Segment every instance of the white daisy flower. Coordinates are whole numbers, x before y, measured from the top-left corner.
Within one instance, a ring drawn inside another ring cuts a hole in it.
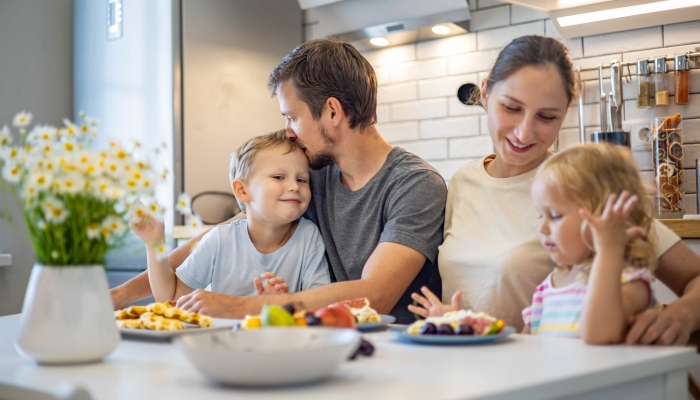
[[[166,211],[164,207],[160,205],[157,201],[153,200],[155,201],[150,202],[147,207],[150,214],[161,221],[164,216],[165,212]]]
[[[68,140],[61,144],[61,150],[68,154],[71,154],[75,152],[78,148],[78,146],[76,142],[72,140]]]
[[[101,235],[100,230],[100,224],[96,222],[93,222],[88,225],[87,230],[87,237],[90,239],[95,240],[99,239]]]
[[[83,177],[78,173],[72,172],[63,177],[56,179],[54,182],[58,184],[56,188],[58,193],[75,194],[79,193],[84,189],[85,185],[85,181]]]
[[[144,219],[145,217],[149,215],[149,210],[143,203],[139,202],[130,206],[130,209],[129,209],[132,219],[136,218],[140,221]]]
[[[163,242],[156,245],[155,246],[155,251],[156,259],[160,261],[166,259],[167,257],[167,248],[165,242]]]
[[[23,111],[17,114],[16,114],[13,120],[13,125],[16,127],[24,128],[30,124],[32,119],[32,114],[28,112]]]
[[[2,129],[1,131],[0,129],[0,147],[8,146],[12,144],[12,138],[11,133],[7,125],[4,125]]]
[[[48,196],[42,203],[42,208],[44,212],[45,219],[50,223],[59,224],[63,222],[68,218],[69,214],[63,203],[59,200],[53,197]]]
[[[162,180],[166,180],[168,176],[169,171],[167,170],[169,169],[164,169],[160,176]]]
[[[191,205],[191,199],[186,193],[182,193],[178,198],[175,209],[176,208],[181,214],[186,215],[190,215],[192,214]]]
[[[37,227],[41,230],[46,230],[47,228],[47,226],[44,220],[39,219],[36,223]]]
[[[187,224],[188,230],[195,234],[199,234],[203,226],[203,223],[201,219],[195,214],[191,214],[188,219]]]
[[[46,171],[34,171],[29,177],[27,184],[35,186],[39,190],[46,190],[52,185],[53,177],[51,173]]]
[[[100,178],[94,182],[91,186],[94,196],[100,199],[108,199],[108,195],[111,191],[112,183],[108,179],[104,178]]]
[[[125,197],[124,196],[125,194],[123,189],[119,187],[112,187],[108,189],[107,197],[108,199],[115,200],[120,200]]]
[[[108,244],[112,244],[113,235],[111,231],[108,226],[104,226],[104,224],[100,224],[99,231],[101,235]]]
[[[78,114],[80,118],[85,119],[86,117],[86,112],[85,114],[84,110],[80,110]]]
[[[21,192],[21,197],[26,200],[27,199],[34,198],[38,195],[39,191],[34,185],[29,184],[24,186]]]
[[[42,125],[38,126],[35,126],[32,130],[28,135],[27,140],[34,143],[44,143],[44,144],[52,142],[55,136],[55,128],[47,125]]]
[[[109,231],[115,234],[115,235],[119,235],[123,233],[125,229],[125,225],[124,221],[120,218],[116,216],[109,216],[103,220],[101,224],[102,228],[107,227]]]
[[[5,164],[2,170],[2,175],[5,180],[10,183],[16,183],[20,181],[21,175],[21,169],[19,165],[15,161],[9,160]]]
[[[63,120],[65,126],[67,126],[65,128],[61,130],[62,135],[71,138],[71,137],[75,137],[79,130],[70,120],[66,119]]]

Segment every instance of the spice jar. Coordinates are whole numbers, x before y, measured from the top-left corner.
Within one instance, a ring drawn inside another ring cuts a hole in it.
[[[666,80],[667,66],[665,57],[661,57],[654,59],[654,69],[655,103],[657,105],[669,105],[669,93],[667,84]]]
[[[682,218],[684,213],[683,168],[683,149],[680,125],[681,121],[681,114],[676,114],[672,116],[652,119],[652,135],[653,141],[652,152],[655,186],[655,210],[657,218]]]
[[[637,61],[637,72],[638,88],[637,107],[651,107],[651,84],[649,76],[649,63],[647,59],[642,59]]]
[[[675,80],[674,78],[675,95],[674,100],[675,104],[687,104],[689,101],[689,74],[688,59],[687,55],[677,55],[674,59]]]

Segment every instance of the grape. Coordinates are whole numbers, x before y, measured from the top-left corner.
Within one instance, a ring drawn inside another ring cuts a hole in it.
[[[473,335],[474,333],[473,327],[469,324],[465,323],[458,326],[458,327],[455,333],[455,334],[460,335]]]
[[[438,335],[453,335],[454,333],[454,331],[450,324],[443,324],[438,327],[437,332]]]
[[[292,315],[294,315],[295,311],[295,310],[294,306],[290,303],[288,303],[283,305],[280,307],[287,311]]]
[[[317,317],[311,313],[310,313],[306,315],[306,321],[308,326],[318,326],[322,325],[321,319]]]
[[[427,323],[419,330],[420,334],[425,335],[429,335],[436,334],[437,330],[436,326],[432,323]]]

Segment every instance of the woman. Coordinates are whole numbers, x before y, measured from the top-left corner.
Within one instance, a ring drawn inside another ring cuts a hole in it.
[[[537,36],[526,36],[514,40],[501,51],[488,77],[481,85],[481,102],[487,113],[488,130],[497,153],[465,165],[456,172],[450,182],[445,217],[445,241],[439,249],[438,263],[443,284],[443,300],[447,303],[454,292],[451,306],[443,306],[441,301],[425,288],[423,297],[415,293],[413,298],[424,307],[408,306],[411,311],[424,316],[459,307],[487,312],[500,318],[518,329],[522,327],[521,311],[530,304],[535,287],[552,271],[554,265],[539,240],[536,232],[537,216],[530,194],[531,183],[537,168],[550,154],[549,149],[557,138],[568,108],[575,96],[575,80],[572,62],[564,45],[554,39]],[[663,310],[649,310],[636,316],[626,339],[628,343],[686,344],[691,332],[700,328],[700,258],[671,231],[657,221],[651,233],[657,236],[659,264],[656,276],[681,298]]]

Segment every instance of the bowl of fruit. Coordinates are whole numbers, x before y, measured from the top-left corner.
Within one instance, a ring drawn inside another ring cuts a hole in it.
[[[289,385],[320,380],[332,374],[338,366],[357,350],[361,342],[361,335],[357,330],[319,327],[315,329],[299,329],[292,327],[280,327],[276,329],[242,329],[237,331],[215,332],[209,334],[183,335],[175,340],[175,344],[205,377],[212,381],[226,385],[249,386]]]

